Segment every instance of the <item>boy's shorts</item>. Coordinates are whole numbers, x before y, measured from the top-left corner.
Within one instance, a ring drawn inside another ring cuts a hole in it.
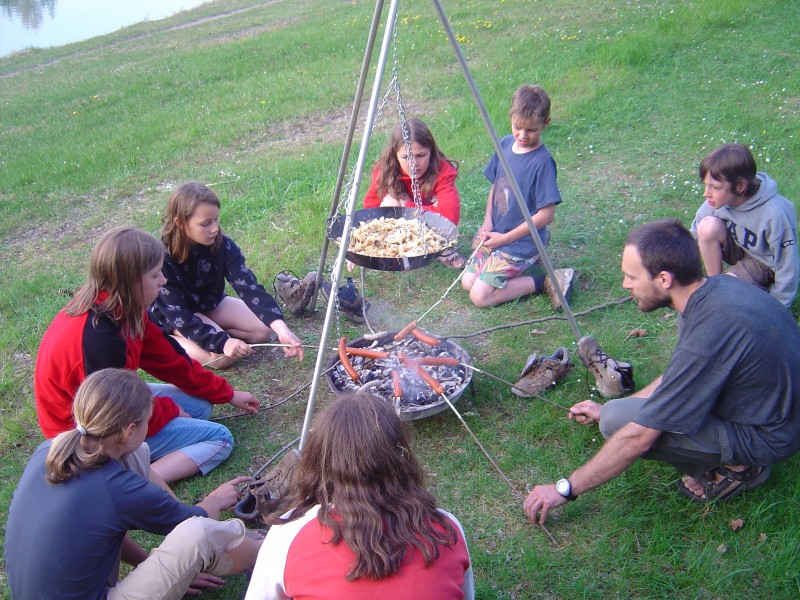
[[[520,276],[540,259],[538,254],[531,258],[527,259],[516,258],[497,250],[488,251],[482,248],[476,254],[466,270],[467,273],[476,273],[479,279],[492,287],[500,289],[504,288],[509,280]]]
[[[722,257],[725,263],[732,265],[724,272],[753,284],[765,291],[769,289],[774,283],[775,279],[775,273],[768,266],[749,255],[739,246],[735,242],[729,230],[725,242],[722,248]]]

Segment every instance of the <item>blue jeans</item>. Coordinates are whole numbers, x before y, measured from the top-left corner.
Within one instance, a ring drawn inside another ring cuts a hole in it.
[[[154,396],[168,396],[193,418],[178,417],[168,422],[162,430],[146,439],[151,451],[151,460],[154,462],[172,452],[179,451],[193,460],[202,474],[206,474],[227,459],[232,450],[234,442],[232,435],[225,426],[207,420],[211,415],[214,406],[208,401],[189,395],[172,385],[166,384],[148,384]]]

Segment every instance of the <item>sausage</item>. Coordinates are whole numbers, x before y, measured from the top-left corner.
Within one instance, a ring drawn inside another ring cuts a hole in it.
[[[339,359],[348,375],[356,382],[359,382],[359,377],[357,372],[351,364],[347,355],[346,342],[346,337],[341,337],[339,342],[338,351]]]
[[[390,353],[385,351],[371,350],[372,349],[349,347],[349,346],[345,348],[348,355],[353,356],[360,356],[365,358],[376,359],[385,359],[389,357]]]
[[[422,365],[437,366],[451,366],[456,367],[460,365],[459,359],[454,357],[425,357],[417,360],[418,364]]]
[[[419,365],[417,365],[416,370],[417,374],[438,394],[444,394],[444,389],[442,385],[433,377]]]
[[[422,368],[417,360],[409,357],[402,353],[398,353],[397,355],[401,362],[418,375],[424,381],[438,394],[444,394],[444,389],[442,385],[426,371]]]
[[[394,337],[394,341],[400,341],[404,339],[416,328],[417,322],[418,321],[414,320],[411,322],[397,333]]]
[[[398,399],[402,397],[403,394],[400,374],[396,370],[392,370],[391,372],[393,383],[394,397]]]
[[[416,339],[430,346],[435,346],[439,345],[442,341],[437,338],[427,334],[418,329],[414,328],[411,333]]]

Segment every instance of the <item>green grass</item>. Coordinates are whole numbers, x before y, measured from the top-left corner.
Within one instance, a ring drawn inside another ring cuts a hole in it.
[[[0,60],[0,337],[0,522],[27,457],[41,440],[33,408],[32,373],[38,341],[53,316],[84,277],[89,250],[104,229],[127,222],[157,233],[160,212],[173,186],[192,178],[214,185],[223,203],[222,221],[268,289],[277,271],[316,269],[374,3],[327,0],[280,2],[222,0],[159,22],[142,23],[114,34],[59,48],[22,53]],[[549,253],[556,266],[571,265],[580,272],[571,307],[577,312],[624,296],[619,272],[621,245],[632,225],[673,215],[688,225],[702,199],[695,169],[711,148],[734,139],[747,144],[787,198],[799,199],[800,5],[792,0],[699,0],[691,1],[463,0],[444,4],[499,136],[507,133],[509,97],[520,82],[539,82],[553,97],[553,119],[543,138],[558,163],[561,195]],[[547,524],[561,545],[557,549],[523,516],[521,504],[453,415],[444,413],[413,424],[415,447],[441,504],[458,515],[467,530],[480,598],[732,597],[793,598],[799,594],[800,462],[796,457],[777,467],[768,485],[709,511],[686,502],[674,490],[675,471],[665,465],[641,461],[617,479],[553,514]],[[488,186],[481,172],[493,148],[433,7],[427,0],[410,0],[400,5],[398,67],[406,113],[426,120],[446,154],[460,161],[461,239],[466,243],[482,219]],[[600,449],[599,433],[567,421],[562,412],[541,402],[519,399],[494,381],[476,374],[474,392],[462,396],[457,406],[487,450],[519,489],[566,475]],[[661,373],[675,340],[675,316],[666,312],[644,315],[628,302],[579,317],[580,331],[597,336],[608,353],[632,362],[639,387]],[[307,393],[270,412],[227,422],[238,442],[231,459],[209,476],[176,485],[178,495],[190,501],[237,474],[250,473],[301,430]],[[478,368],[514,381],[529,354],[576,346],[565,320],[548,320],[462,340]],[[407,273],[365,273],[375,329],[399,327],[431,307],[453,281],[454,272],[434,267]],[[457,287],[423,324],[437,334],[463,334],[551,315],[546,299],[538,297],[490,310],[478,310]],[[225,373],[234,385],[275,402],[311,380],[315,355],[289,365],[275,352],[262,352]],[[547,398],[566,406],[589,397],[585,369],[577,368]],[[398,117],[395,104],[385,106],[368,151],[372,160]],[[307,342],[319,341],[323,321],[321,312],[288,322]],[[240,576],[210,598],[240,598],[246,585]],[[342,334],[353,338],[364,332],[342,323]],[[648,337],[628,338],[633,328],[647,328]],[[739,516],[746,525],[735,533],[729,523]],[[319,406],[332,398],[323,383]]]

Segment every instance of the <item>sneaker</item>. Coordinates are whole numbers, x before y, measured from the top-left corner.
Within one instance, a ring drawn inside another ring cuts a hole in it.
[[[575,272],[573,268],[555,269],[554,275],[566,301],[569,302],[570,293],[575,275]],[[552,307],[557,311],[562,311],[562,307],[552,280],[548,275],[545,279],[543,288],[550,301]]]
[[[294,315],[300,314],[309,304],[312,300],[317,272],[313,271],[309,273],[300,281],[291,271],[283,271],[277,274],[273,282],[273,286],[277,296],[283,303],[288,310]]]
[[[243,520],[256,521],[262,520],[278,509],[282,499],[286,498],[292,491],[293,477],[293,472],[299,461],[299,451],[293,449],[288,451],[276,467],[271,470],[264,476],[253,480],[248,483],[241,500],[233,508],[235,516]]]
[[[596,339],[590,336],[583,336],[578,343],[578,355],[584,365],[595,376],[596,386],[601,395],[607,398],[614,398],[628,394],[634,391],[635,387],[632,364],[618,361],[610,357],[602,351]]]
[[[529,357],[520,378],[511,391],[517,396],[526,398],[545,391],[564,379],[573,365],[569,360],[568,350],[561,346],[551,357],[541,357],[534,354]]]
[[[344,313],[345,317],[357,324],[363,324],[366,319],[365,317],[370,305],[368,301],[363,299],[359,293],[351,277],[347,277],[344,285],[340,286],[337,295],[337,300],[340,310]],[[328,302],[330,296],[332,283],[324,279],[320,286],[320,290],[325,301]]]

